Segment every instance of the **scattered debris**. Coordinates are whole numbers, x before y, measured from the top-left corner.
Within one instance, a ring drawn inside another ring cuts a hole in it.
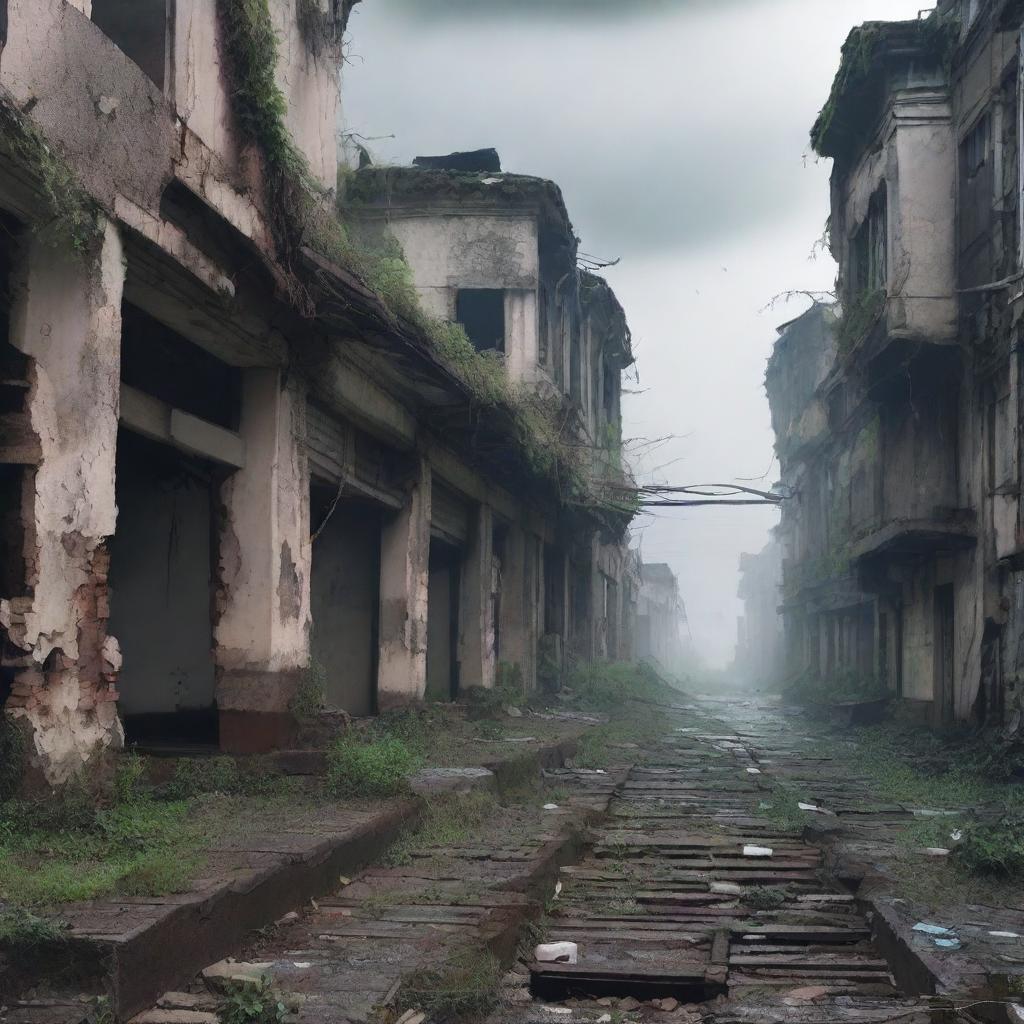
[[[748,844],[743,846],[743,856],[754,858],[763,858],[772,857],[774,852],[772,848]]]
[[[537,945],[534,951],[534,959],[539,963],[557,963],[576,964],[578,960],[578,945],[573,942],[562,941]]]

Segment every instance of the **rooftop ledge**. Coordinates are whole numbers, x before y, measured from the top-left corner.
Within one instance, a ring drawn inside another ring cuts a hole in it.
[[[818,155],[838,159],[850,158],[877,122],[887,96],[897,89],[943,85],[948,79],[948,62],[959,36],[959,21],[933,13],[927,18],[894,22],[868,22],[852,30],[842,48],[842,57],[830,94],[811,130],[812,147]]]

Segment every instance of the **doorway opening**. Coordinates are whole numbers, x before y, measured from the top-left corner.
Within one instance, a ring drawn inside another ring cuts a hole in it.
[[[461,568],[461,553],[457,547],[432,536],[430,544],[428,590],[427,678],[426,697],[429,701],[447,702],[456,700],[459,692],[458,649],[459,602]]]
[[[380,592],[381,512],[373,503],[342,499],[330,513],[338,488],[314,480],[311,492],[311,522],[324,525],[314,541],[311,574],[311,603],[312,611],[311,658],[322,674],[327,705],[358,717],[376,714]]]
[[[120,707],[128,742],[149,747],[216,747],[218,742],[213,649],[213,590],[215,575],[215,501],[223,473],[208,463],[122,428],[119,432],[116,462],[117,529],[110,541],[110,632],[118,639],[124,660],[119,679]]]

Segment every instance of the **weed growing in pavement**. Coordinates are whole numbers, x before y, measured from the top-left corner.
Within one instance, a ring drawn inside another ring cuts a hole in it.
[[[784,784],[774,780],[772,790],[766,801],[768,805],[761,813],[781,831],[801,833],[807,821],[807,815],[798,807],[800,800],[797,794]]]
[[[975,875],[1018,879],[1024,876],[1024,819],[1017,815],[1006,815],[996,824],[969,823],[963,826],[962,840],[956,847],[954,853],[956,865]]]
[[[287,795],[295,792],[300,786],[298,779],[270,772],[256,759],[241,761],[228,755],[206,758],[185,758],[178,760],[172,779],[158,788],[157,792],[163,799],[179,800],[195,798],[207,794],[220,794],[228,796],[264,796]]]
[[[501,965],[490,952],[475,949],[459,952],[439,968],[418,970],[406,975],[401,984],[397,998],[398,1010],[418,1009],[426,1013],[430,1019],[455,1020],[483,1017],[498,1006],[500,998]]]
[[[157,800],[142,784],[143,770],[139,759],[124,758],[111,785],[105,789],[78,781],[43,800],[10,800],[0,805],[0,900],[16,906],[31,906],[87,899],[117,891],[135,895],[155,895],[182,890],[199,863],[192,851],[197,831],[189,819],[187,802]]]
[[[467,794],[455,794],[440,796],[426,801],[418,824],[404,833],[384,856],[384,863],[391,866],[406,866],[411,863],[413,851],[420,849],[443,848],[460,842],[490,819],[497,812],[499,805],[494,795],[486,791],[474,791]]]
[[[226,985],[224,998],[217,1011],[221,1024],[281,1024],[287,1016],[288,1008],[282,996],[273,986],[269,978],[263,978],[256,982],[233,982]]]
[[[755,886],[745,891],[741,899],[743,904],[750,909],[758,911],[771,911],[780,909],[786,903],[788,895],[786,887],[770,886]]]
[[[325,789],[331,795],[341,797],[372,798],[394,797],[409,792],[409,776],[420,767],[421,759],[403,740],[396,738],[371,739],[355,736],[350,733],[338,739],[328,750]]]

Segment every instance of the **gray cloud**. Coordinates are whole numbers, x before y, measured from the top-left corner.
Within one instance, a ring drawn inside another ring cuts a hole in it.
[[[745,6],[767,3],[769,0],[393,0],[390,7],[420,21],[478,19],[510,20],[526,16],[552,19],[581,18],[624,20],[675,13],[679,11],[694,12],[715,8]]]

